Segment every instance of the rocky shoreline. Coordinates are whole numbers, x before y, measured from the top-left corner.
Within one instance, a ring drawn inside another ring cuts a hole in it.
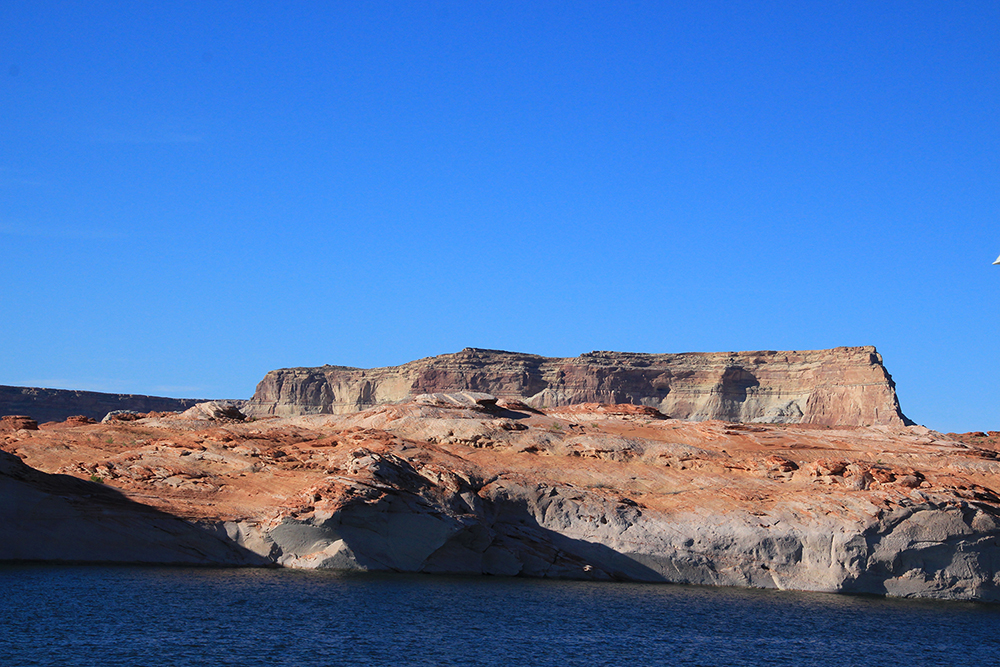
[[[342,415],[309,415],[241,421],[232,407],[209,404],[180,414],[154,413],[100,424],[82,420],[42,424],[35,430],[10,420],[0,435],[1,560],[167,563],[237,566],[247,565],[688,583],[939,598],[1000,601],[1000,463],[1000,434],[943,435],[918,426],[836,426],[676,420],[642,405],[584,404],[541,409],[488,395],[463,392],[419,395],[406,402]]]

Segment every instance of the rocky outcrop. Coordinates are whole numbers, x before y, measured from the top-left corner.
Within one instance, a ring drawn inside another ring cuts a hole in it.
[[[31,468],[10,453],[0,452],[0,560],[109,563],[137,563],[246,566],[268,564],[268,560],[219,537],[215,533],[171,515],[129,500],[119,492],[102,484],[78,479],[72,476],[47,474]]]
[[[181,419],[203,420],[220,421],[227,422],[241,422],[246,420],[246,415],[239,409],[239,405],[235,402],[231,401],[211,401],[200,403],[188,409],[179,415]]]
[[[990,432],[949,437],[918,426],[829,426],[673,420],[645,406],[595,404],[539,409],[479,392],[435,393],[349,415],[312,415],[241,422],[203,410],[191,415],[157,415],[99,424],[62,423],[0,433],[0,447],[11,454],[0,459],[0,533],[0,559],[242,563],[257,561],[287,567],[668,582],[1000,601],[1000,441]],[[215,551],[220,541],[236,551]]]
[[[844,347],[820,351],[657,354],[594,352],[574,358],[548,358],[526,354],[468,348],[458,353],[418,360],[398,367],[361,369],[333,366],[274,370],[265,375],[244,411],[252,417],[312,414],[344,414],[388,403],[397,403],[417,395],[460,391],[485,392],[502,399],[522,400],[537,409],[584,403],[629,404],[649,406],[672,418],[691,420],[718,419],[737,422],[869,425],[902,425],[910,423],[900,410],[894,384],[874,347]]]
[[[7,415],[0,418],[0,431],[9,430],[38,430],[38,423],[33,419],[25,415]]]
[[[958,494],[923,482],[923,474],[895,474],[890,467],[821,460],[800,465],[787,457],[770,454],[760,460],[760,474],[782,485],[797,479],[816,486],[799,488],[800,496],[770,505],[746,504],[746,498],[764,498],[759,488],[719,511],[705,504],[659,507],[649,495],[636,500],[625,490],[533,479],[515,471],[485,478],[464,466],[447,467],[396,454],[363,449],[354,451],[343,473],[305,490],[307,504],[298,511],[262,521],[226,522],[224,528],[230,539],[287,567],[469,574],[661,582],[1000,601],[1000,562],[996,558],[1000,529],[1000,498],[985,488]],[[618,450],[611,459],[624,463],[645,459],[660,446],[640,440],[617,442],[605,435],[603,449],[583,448],[593,457]],[[473,433],[504,431],[498,421],[472,417],[461,439],[478,448],[504,448],[495,438],[490,445]],[[670,447],[679,468],[699,469],[712,457],[711,451],[688,447]],[[567,432],[534,453],[558,456],[559,442],[578,443],[582,438]],[[512,428],[506,442],[539,438]],[[414,427],[392,420],[385,425],[400,434]],[[445,420],[453,435],[461,430],[456,420]],[[738,475],[726,483],[740,485]]]
[[[9,386],[0,386],[0,414],[25,414],[39,422],[62,421],[73,416],[83,416],[98,420],[102,419],[110,412],[122,410],[144,413],[155,411],[180,412],[206,399],[180,399],[128,394],[113,394],[96,392]]]
[[[364,463],[376,478],[358,489],[358,495],[332,512],[315,511],[306,517],[285,517],[269,522],[228,522],[223,527],[232,540],[287,567],[352,570],[474,574],[675,583],[1000,601],[1000,563],[995,559],[1000,532],[1000,513],[995,506],[966,502],[942,505],[926,498],[885,512],[874,509],[874,516],[800,516],[791,507],[761,514],[737,510],[711,517],[699,512],[668,514],[644,508],[627,499],[612,499],[580,488],[501,479],[485,485],[456,474],[427,478],[398,459],[368,457]]]

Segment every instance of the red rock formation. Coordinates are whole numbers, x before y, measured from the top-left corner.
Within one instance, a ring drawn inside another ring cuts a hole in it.
[[[0,532],[5,537],[0,542],[0,561],[18,560],[68,562],[107,562],[203,565],[264,565],[266,560],[235,545],[226,538],[166,513],[133,501],[112,487],[60,474],[46,474],[23,463],[19,457],[0,450]]]
[[[718,419],[739,422],[869,425],[901,425],[909,423],[900,410],[892,380],[874,346],[813,351],[656,354],[593,352],[574,358],[547,358],[534,355],[468,348],[458,353],[418,360],[397,367],[362,369],[333,366],[285,369],[268,372],[244,411],[251,416],[291,416],[301,414],[343,414],[382,404],[399,402],[415,395],[459,391],[487,392],[503,400],[521,400],[538,409],[584,403],[629,404],[649,406],[672,418],[696,420]]]
[[[38,430],[38,424],[35,420],[28,416],[22,415],[7,415],[0,418],[0,430],[18,430],[22,429],[29,430]]]
[[[527,413],[483,394],[430,395],[349,415],[278,418],[251,422],[176,414],[87,425],[47,424],[39,431],[4,432],[0,444],[0,560],[19,560],[227,564],[270,563],[291,567],[655,581],[1000,601],[997,543],[1000,536],[1000,444],[985,432],[950,438],[922,427],[782,425],[668,420],[635,405],[570,406]]]
[[[87,416],[83,415],[74,415],[67,418],[64,422],[68,425],[82,426],[97,423],[97,420]]]

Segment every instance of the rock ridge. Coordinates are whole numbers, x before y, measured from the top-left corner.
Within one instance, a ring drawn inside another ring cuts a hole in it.
[[[128,410],[142,413],[183,411],[207,399],[185,399],[129,394],[120,394],[86,391],[0,385],[0,415],[28,415],[40,423],[55,421],[60,422],[72,416],[85,416],[99,421],[110,412],[118,410]]]
[[[278,369],[266,374],[243,411],[253,417],[351,413],[380,405],[403,402],[417,395],[463,391],[484,392],[501,399],[520,400],[537,409],[584,403],[648,405],[671,418],[699,421],[715,419],[747,423],[795,423],[898,426],[912,424],[901,412],[893,381],[874,346],[805,351],[767,351],[659,354],[595,351],[572,358],[550,358],[531,354],[474,348],[409,362],[400,366],[368,369],[339,366]]]

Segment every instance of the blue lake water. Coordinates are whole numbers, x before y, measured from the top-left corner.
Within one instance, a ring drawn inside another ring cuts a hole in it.
[[[646,584],[547,581],[523,579],[354,574],[282,570],[0,565],[0,665],[242,665],[866,665],[1000,665],[1000,605]]]

